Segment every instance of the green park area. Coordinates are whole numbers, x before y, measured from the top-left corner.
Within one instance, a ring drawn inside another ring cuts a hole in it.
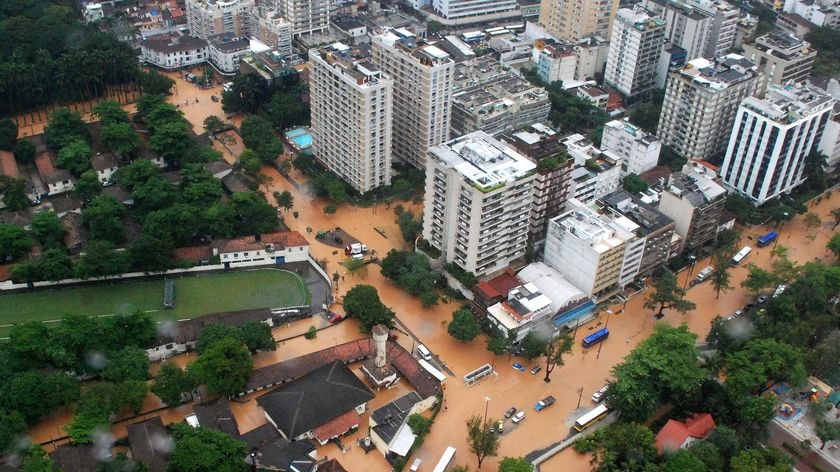
[[[79,286],[24,292],[0,294],[0,335],[7,333],[9,325],[26,321],[43,321],[60,319],[62,315],[70,313],[96,316],[132,312],[136,310],[148,312],[156,319],[180,319],[191,318],[213,313],[268,307],[272,308],[308,304],[311,296],[303,280],[296,274],[284,270],[263,269],[210,275],[189,275],[168,277],[175,282],[175,301],[173,309],[163,309],[164,284],[163,278],[132,282],[115,281],[94,283]]]

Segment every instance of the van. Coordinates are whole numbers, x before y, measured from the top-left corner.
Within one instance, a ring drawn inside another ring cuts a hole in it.
[[[410,468],[410,471],[413,472],[417,472],[422,462],[423,461],[419,458],[416,458],[412,464]]]
[[[689,285],[693,286],[702,282],[709,278],[713,274],[714,270],[713,266],[708,266],[699,272],[694,280],[691,281]]]
[[[420,346],[419,344],[416,350],[418,355],[423,359],[429,361],[432,359],[431,353],[425,346],[421,344]]]

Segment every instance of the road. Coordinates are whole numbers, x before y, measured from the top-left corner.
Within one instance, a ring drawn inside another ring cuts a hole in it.
[[[803,472],[813,470],[808,464],[816,465],[826,472],[833,471],[840,471],[840,467],[827,459],[814,450],[804,450],[798,447],[802,440],[792,432],[774,420],[769,427],[769,438],[765,443],[780,450],[794,460],[794,465],[796,469]],[[783,443],[786,443],[799,449],[805,460],[802,460],[794,456],[788,451],[784,449]]]

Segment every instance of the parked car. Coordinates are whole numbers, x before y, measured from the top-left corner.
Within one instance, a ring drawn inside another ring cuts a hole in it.
[[[526,370],[524,366],[518,363],[515,363],[511,366],[515,369],[519,371],[523,371],[524,372]]]
[[[744,310],[737,310],[727,317],[726,320],[731,320],[740,317],[742,314],[743,316]]]
[[[507,419],[508,419],[514,415],[517,411],[518,410],[514,407],[510,407],[504,414],[504,418]]]
[[[604,385],[604,386],[592,395],[592,401],[596,403],[600,403],[603,400],[606,393],[608,389],[608,385]]]
[[[542,370],[541,366],[534,366],[530,371],[531,374],[534,375],[538,373]]]
[[[504,421],[502,420],[498,420],[495,428],[497,433],[499,434],[503,434],[504,430]]]
[[[766,303],[769,298],[768,295],[764,294],[763,294],[759,296],[758,296],[755,302],[756,305],[760,305]]]
[[[513,423],[518,423],[522,421],[525,417],[526,415],[524,411],[520,411],[514,415],[512,419]]]
[[[220,99],[219,98],[217,95],[211,95],[211,100],[214,102],[219,102]]]
[[[554,404],[556,400],[553,396],[547,396],[547,397],[541,400],[534,405],[534,409],[537,411],[540,411]]]

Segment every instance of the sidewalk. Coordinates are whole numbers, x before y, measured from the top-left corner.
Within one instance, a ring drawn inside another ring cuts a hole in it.
[[[775,418],[769,425],[770,436],[767,441],[767,445],[775,447],[785,454],[790,456],[794,459],[797,469],[804,471],[813,470],[808,465],[809,463],[817,466],[827,472],[832,471],[836,471],[840,472],[840,451],[836,449],[829,451],[828,449],[820,450],[816,445],[821,443],[817,437],[809,437],[813,444],[809,450],[801,450],[804,459],[799,459],[793,456],[790,452],[783,448],[782,443],[787,443],[797,448],[801,442],[806,439],[793,425],[789,425]]]

